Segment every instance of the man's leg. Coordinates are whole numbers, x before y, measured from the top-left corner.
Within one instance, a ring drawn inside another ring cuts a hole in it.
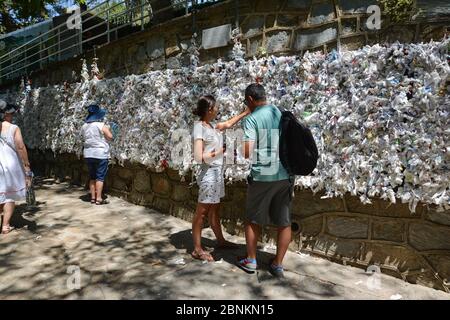
[[[261,233],[261,228],[259,225],[251,223],[246,223],[245,226],[245,233],[247,248],[247,258],[254,259],[256,259],[257,246],[257,242]]]
[[[289,245],[291,241],[291,228],[292,227],[289,226],[285,227],[279,227],[278,229],[277,250],[276,256],[272,263],[275,265],[282,265],[283,260],[286,253]]]

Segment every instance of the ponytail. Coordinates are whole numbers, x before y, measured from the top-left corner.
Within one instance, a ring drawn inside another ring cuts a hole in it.
[[[197,104],[197,108],[193,111],[193,114],[203,119],[209,110],[215,106],[216,102],[215,98],[211,95],[207,95],[200,97]]]

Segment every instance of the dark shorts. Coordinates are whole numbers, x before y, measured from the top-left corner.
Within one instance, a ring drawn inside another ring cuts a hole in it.
[[[87,164],[90,178],[90,180],[104,181],[108,170],[109,159],[103,159],[87,158],[85,159]]]
[[[279,227],[291,226],[291,211],[292,195],[294,184],[292,180],[285,180],[270,182],[251,181],[250,179],[247,190],[246,209],[246,217],[248,222],[260,225],[273,225]]]

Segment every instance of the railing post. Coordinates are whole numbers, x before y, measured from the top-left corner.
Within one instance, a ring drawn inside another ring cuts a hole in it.
[[[192,3],[192,24],[193,24],[192,28],[192,32],[193,34],[197,32],[196,21],[197,5],[197,1],[199,0],[193,0]]]
[[[144,30],[144,6],[145,0],[140,0],[141,6],[141,30]]]
[[[83,43],[82,30],[83,21],[82,23],[82,17],[80,14],[80,21],[81,19],[80,24],[79,34],[80,50],[80,56],[83,52],[83,48],[82,41]]]
[[[60,37],[61,31],[60,33],[61,27],[60,25],[57,30],[57,44],[58,42],[57,49],[58,50],[57,59],[59,61],[61,61],[61,54],[60,56],[61,51],[61,47],[60,43],[61,39]]]
[[[236,15],[235,20],[236,18],[235,22],[236,28],[239,28],[239,1],[237,0],[235,0],[235,13]]]
[[[188,15],[189,13],[189,0],[186,0],[185,3],[185,15]]]
[[[106,20],[107,28],[107,42],[109,45],[110,41],[110,33],[109,29],[110,23],[110,13],[109,0],[107,2],[107,12],[106,10],[107,16]]]
[[[40,37],[39,40],[39,66],[42,71],[43,67],[43,60],[42,62],[43,55],[43,51],[42,53],[43,48],[42,41],[42,37]]]

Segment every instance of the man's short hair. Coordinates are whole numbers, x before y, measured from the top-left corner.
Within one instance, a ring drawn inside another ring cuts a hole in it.
[[[253,83],[246,88],[245,93],[245,97],[251,97],[256,101],[261,101],[266,99],[266,95],[264,87],[260,84],[256,83]]]

